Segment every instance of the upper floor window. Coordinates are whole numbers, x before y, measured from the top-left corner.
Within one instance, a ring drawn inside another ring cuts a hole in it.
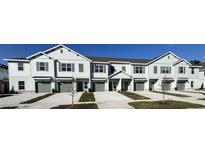
[[[19,81],[18,84],[19,90],[25,90],[25,82],[23,81]]]
[[[194,68],[191,69],[191,74],[194,74]]]
[[[184,67],[179,67],[179,71],[178,69],[179,74],[185,74],[186,72],[186,68]]]
[[[161,66],[161,74],[171,74],[171,67],[167,66]]]
[[[98,65],[94,65],[94,72],[99,73],[106,73],[106,66],[105,65],[101,65],[97,64]]]
[[[195,87],[194,86],[194,81],[191,81],[191,88]]]
[[[36,63],[37,65],[37,71],[48,71],[49,67],[48,69],[48,62],[38,62]]]
[[[143,66],[134,66],[134,73],[144,74],[145,72],[145,67]]]
[[[59,71],[66,72],[74,72],[74,68],[75,68],[74,64],[68,63],[60,63],[59,66]]]
[[[83,64],[79,64],[79,72],[84,72],[84,65]]]
[[[22,62],[18,62],[18,71],[23,71],[24,69],[24,63]]]
[[[158,67],[156,66],[154,66],[154,74],[157,74],[158,70]]]
[[[122,69],[125,73],[126,71],[126,66],[122,66]]]

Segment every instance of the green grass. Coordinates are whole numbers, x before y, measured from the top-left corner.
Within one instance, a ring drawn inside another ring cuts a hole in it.
[[[95,101],[95,97],[93,93],[91,92],[84,92],[81,97],[79,101],[80,102],[94,102]]]
[[[14,95],[8,94],[0,94],[0,98],[12,96]]]
[[[127,92],[118,92],[121,94],[130,98],[134,100],[138,100],[151,99],[146,97],[145,97],[141,95],[135,94],[137,93]]]
[[[91,104],[74,104],[74,106],[70,105],[61,105],[51,108],[52,109],[98,109],[98,108],[97,104],[93,103],[89,103]]]
[[[180,94],[171,93],[167,92],[157,91],[153,91],[151,92],[163,94],[164,92],[165,95],[169,95],[179,97],[191,97],[191,96]]]
[[[205,100],[205,98],[200,98],[197,100]]]
[[[49,93],[47,94],[46,94],[42,96],[37,97],[24,102],[19,103],[21,104],[31,104],[43,99],[44,99],[50,96],[54,95],[54,93]]]
[[[1,109],[15,109],[19,107],[17,106],[7,106],[9,107],[4,107],[0,108]]]
[[[203,105],[190,103],[186,102],[178,101],[169,100],[167,101],[163,104],[163,102],[161,101],[149,101],[133,102],[129,103],[129,105],[136,109],[180,109],[197,108],[205,108],[205,106]]]

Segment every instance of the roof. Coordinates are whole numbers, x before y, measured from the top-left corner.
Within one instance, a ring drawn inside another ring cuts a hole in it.
[[[8,69],[8,66],[4,65],[5,64],[0,64],[0,68],[7,69]]]
[[[149,59],[140,59],[126,58],[119,58],[105,57],[100,57],[86,56],[87,58],[93,60],[91,61],[103,62],[107,62],[114,61],[119,62],[117,61],[122,62],[123,60],[123,62],[138,63],[147,63],[151,60]]]

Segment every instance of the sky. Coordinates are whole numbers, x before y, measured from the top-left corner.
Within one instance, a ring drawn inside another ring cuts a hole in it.
[[[64,44],[64,45],[85,56],[96,56],[105,57],[128,58],[134,58],[151,59],[160,55],[168,51],[171,51],[180,57],[185,59],[190,60],[196,59],[201,61],[205,61],[205,44]],[[6,64],[7,63],[2,60],[5,58],[17,58],[26,57],[40,51],[43,51],[56,45],[58,44],[0,44],[0,63]]]

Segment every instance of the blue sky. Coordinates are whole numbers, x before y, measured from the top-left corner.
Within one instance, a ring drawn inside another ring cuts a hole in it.
[[[66,44],[66,46],[84,55],[95,56],[113,57],[128,58],[141,58],[150,59],[160,55],[166,52],[167,51],[171,51],[178,55],[179,56],[188,60],[195,59],[202,60],[200,61],[205,61],[205,44],[151,44]],[[55,44],[0,44],[0,63],[6,63],[1,59],[6,58],[12,58],[25,57],[37,52],[45,50],[51,47],[55,46]]]

